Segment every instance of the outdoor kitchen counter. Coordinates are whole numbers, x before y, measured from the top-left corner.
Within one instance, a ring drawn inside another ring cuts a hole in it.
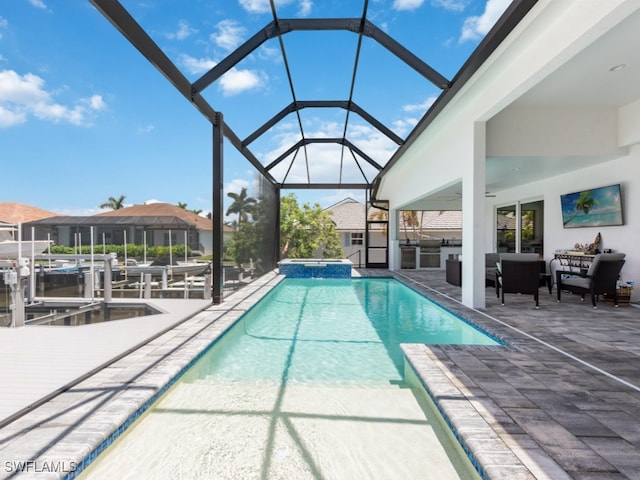
[[[443,271],[445,269],[446,261],[449,257],[450,254],[455,255],[460,255],[462,252],[462,246],[448,246],[444,245],[446,246],[441,246],[440,253],[441,260],[440,263],[440,267]]]

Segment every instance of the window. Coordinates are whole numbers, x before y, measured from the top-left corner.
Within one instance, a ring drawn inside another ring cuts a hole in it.
[[[544,232],[543,228],[544,208],[544,201],[532,202],[498,208],[496,213],[497,223],[496,229],[497,252],[525,252],[543,254],[543,242]],[[518,211],[520,216],[519,223],[517,219]]]
[[[364,235],[362,232],[352,232],[351,235],[351,245],[363,245],[363,241]]]
[[[523,203],[521,206],[521,246],[520,251],[525,252],[543,254],[543,243],[544,231],[543,227],[544,205],[544,201],[535,201],[537,202]]]
[[[497,209],[497,252],[500,253],[507,252],[512,253],[516,251],[515,239],[516,237],[516,205],[504,207]]]

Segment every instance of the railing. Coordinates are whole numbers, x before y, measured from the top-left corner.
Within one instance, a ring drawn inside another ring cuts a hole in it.
[[[362,250],[359,249],[346,257],[346,259],[350,259],[352,257],[357,254],[358,256],[358,261],[357,268],[362,268],[361,256]]]

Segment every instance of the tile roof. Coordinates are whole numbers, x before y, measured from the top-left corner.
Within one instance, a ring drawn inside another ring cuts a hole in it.
[[[347,198],[339,202],[324,210],[329,213],[332,218],[337,230],[344,230],[348,231],[361,230],[365,230],[365,205],[350,198]]]
[[[166,203],[151,203],[149,204],[135,205],[94,215],[96,217],[167,217],[169,216],[178,218],[196,227],[201,230],[213,230],[212,220],[172,204]]]
[[[17,202],[0,202],[0,222],[14,224],[19,223],[23,223],[50,217],[59,216],[60,214],[55,213],[25,204]]]
[[[338,231],[339,230],[352,231],[365,229],[365,205],[350,198],[347,198],[324,210],[330,213]],[[462,211],[425,211],[423,212],[418,212],[418,219],[422,221],[422,230],[461,230],[462,226]],[[404,230],[404,223],[402,217],[399,220],[399,226],[400,230]]]
[[[453,210],[455,211],[428,211],[418,212],[418,219],[422,218],[422,230],[457,230],[462,229],[462,211]]]

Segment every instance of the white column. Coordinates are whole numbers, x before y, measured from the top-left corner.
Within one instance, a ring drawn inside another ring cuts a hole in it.
[[[462,177],[462,231],[462,303],[468,307],[477,308],[484,308],[486,295],[485,282],[485,232],[485,199],[486,177],[486,124],[482,122],[475,122],[470,133],[471,138],[469,142],[470,148],[467,164]]]
[[[387,227],[388,229],[389,251],[389,270],[400,270],[400,251],[398,238],[397,234],[398,230],[398,215],[396,209],[389,208],[388,215],[388,223]]]

